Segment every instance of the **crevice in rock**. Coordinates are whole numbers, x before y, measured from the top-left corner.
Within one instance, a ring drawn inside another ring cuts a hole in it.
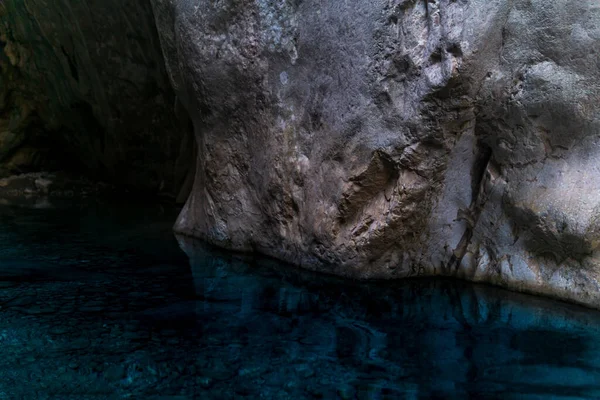
[[[485,195],[485,187],[486,175],[493,156],[491,148],[479,140],[476,147],[477,155],[471,171],[471,183],[472,199],[468,208],[464,209],[459,209],[457,215],[457,220],[465,221],[466,225],[466,229],[462,237],[454,251],[445,269],[451,273],[456,273],[466,253],[473,235],[473,231],[478,220],[486,200]]]
[[[176,195],[175,200],[177,203],[182,204],[186,202],[193,188],[196,171],[196,166],[198,154],[198,147],[195,136],[193,122],[188,112],[178,98],[175,107],[175,114],[182,130],[185,133],[180,146],[180,157],[176,160],[175,169],[175,176],[181,176],[182,180],[175,182],[175,191]]]
[[[79,80],[79,75],[77,67],[73,59],[66,51],[64,47],[65,46],[61,46],[61,50],[66,58],[69,65],[70,72],[73,78],[78,82]]]

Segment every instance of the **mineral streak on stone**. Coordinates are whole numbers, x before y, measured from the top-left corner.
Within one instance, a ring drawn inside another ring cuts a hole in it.
[[[193,191],[176,225],[176,230],[234,250],[255,250],[308,268],[356,278],[398,278],[419,275],[451,275],[551,296],[600,307],[599,273],[600,213],[600,175],[598,157],[600,125],[600,29],[600,7],[593,1],[408,0],[306,1],[229,0],[221,1],[151,0],[171,82],[194,124],[198,145],[197,172]]]

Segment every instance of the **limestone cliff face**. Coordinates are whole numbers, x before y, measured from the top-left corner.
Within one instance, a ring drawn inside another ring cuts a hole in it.
[[[193,163],[193,139],[187,118],[178,106],[167,75],[150,3],[146,0],[123,1],[117,0],[78,1],[74,0],[2,0],[0,4],[0,177],[15,173],[63,167],[80,163],[80,168],[100,178],[146,190],[176,195],[181,189],[188,170]]]
[[[397,278],[418,275],[451,275],[600,306],[599,273],[600,164],[598,160],[600,125],[600,9],[594,1],[500,0],[419,0],[293,1],[239,0],[215,1],[152,0],[162,46],[173,87],[193,120],[199,149],[195,186],[175,229],[236,250],[255,250],[309,268],[357,278]]]

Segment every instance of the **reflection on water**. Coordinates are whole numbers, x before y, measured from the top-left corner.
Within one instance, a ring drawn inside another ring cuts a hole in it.
[[[200,243],[179,237],[180,243],[190,258],[197,296],[201,299],[196,310],[199,320],[207,321],[202,329],[210,337],[227,337],[243,346],[239,356],[246,368],[264,368],[268,357],[273,371],[273,384],[286,382],[302,384],[309,393],[332,397],[341,391],[352,397],[356,394],[361,398],[403,397],[506,397],[511,393],[520,398],[548,397],[585,398],[600,396],[600,318],[596,312],[490,288],[443,280],[422,280],[381,284],[354,283],[284,268],[271,261],[253,262],[211,251]],[[310,373],[311,379],[297,378],[298,366]]]
[[[600,398],[600,314],[590,310],[486,287],[445,280],[417,280],[388,283],[359,283],[302,271],[270,260],[221,252],[184,237],[173,238],[169,228],[176,212],[159,206],[118,207],[89,205],[60,210],[0,209],[0,399],[29,398],[115,398],[236,399],[241,397],[275,399],[330,398],[384,399],[457,398]]]

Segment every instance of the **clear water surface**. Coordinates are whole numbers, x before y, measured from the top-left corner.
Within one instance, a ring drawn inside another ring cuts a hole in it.
[[[553,399],[600,398],[600,313],[562,303],[459,282],[443,280],[416,280],[387,283],[361,283],[310,273],[269,260],[216,251],[194,241],[173,236],[170,228],[178,210],[158,205],[73,204],[57,209],[30,209],[0,206],[0,399],[307,399],[453,399]]]

